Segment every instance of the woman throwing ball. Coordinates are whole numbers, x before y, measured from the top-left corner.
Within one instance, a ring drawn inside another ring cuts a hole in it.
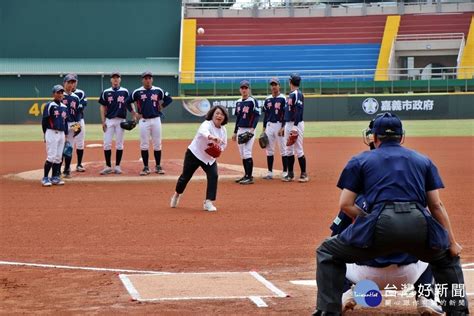
[[[200,126],[194,138],[186,151],[183,166],[183,170],[177,182],[175,192],[171,199],[170,206],[175,209],[179,202],[181,196],[197,168],[201,167],[207,175],[207,183],[206,198],[203,204],[203,210],[211,212],[218,210],[211,201],[215,201],[216,197],[218,178],[218,169],[216,159],[227,146],[227,132],[225,126],[228,121],[228,115],[227,110],[222,106],[218,105],[211,108],[207,113],[204,121]]]

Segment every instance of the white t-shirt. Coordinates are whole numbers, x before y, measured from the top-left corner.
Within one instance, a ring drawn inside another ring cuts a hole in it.
[[[205,163],[211,165],[217,160],[205,152],[206,147],[207,149],[207,144],[211,142],[208,138],[209,134],[210,135],[220,138],[224,142],[219,145],[223,151],[227,145],[227,132],[225,126],[222,126],[219,128],[215,126],[212,120],[208,121],[206,119],[200,126],[192,142],[188,147],[193,154],[200,160]]]

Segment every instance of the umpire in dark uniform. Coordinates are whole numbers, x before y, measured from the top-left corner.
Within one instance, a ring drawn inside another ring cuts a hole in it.
[[[347,263],[359,262],[398,252],[405,252],[413,255],[419,259],[430,263],[436,282],[447,286],[449,290],[440,292],[440,299],[446,302],[442,309],[449,315],[465,315],[469,313],[465,290],[459,295],[455,288],[464,287],[464,280],[459,257],[462,247],[456,242],[447,212],[439,197],[439,189],[444,187],[436,167],[430,159],[414,151],[401,146],[403,135],[402,123],[396,115],[385,113],[376,118],[372,131],[374,135],[375,150],[364,152],[352,158],[343,170],[337,185],[342,190],[340,198],[340,208],[356,220],[343,233],[325,240],[317,250],[317,309],[313,315],[341,315],[341,300]],[[353,203],[358,194],[364,194],[368,205],[368,213],[363,212]]]

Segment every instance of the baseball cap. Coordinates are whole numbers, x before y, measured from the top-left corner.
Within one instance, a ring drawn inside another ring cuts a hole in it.
[[[242,80],[240,83],[240,89],[241,87],[245,87],[249,88],[250,86],[250,82],[247,80]]]
[[[296,73],[292,73],[291,75],[290,73],[290,79],[291,83],[297,86],[299,86],[301,81],[301,79],[300,75]]]
[[[150,71],[146,71],[142,73],[141,76],[143,78],[147,76],[149,76],[153,77],[152,73]]]
[[[280,83],[278,79],[279,78],[271,78],[269,81],[270,86],[272,83],[278,84],[279,86]]]
[[[378,135],[403,135],[402,123],[398,116],[389,112],[385,112],[376,118],[373,124],[372,133]]]
[[[67,74],[64,78],[64,82],[73,81],[77,81],[77,75],[72,73]]]
[[[60,91],[64,91],[64,90],[63,86],[58,84],[59,85],[54,85],[52,89],[52,92],[55,93]]]
[[[120,72],[116,71],[111,73],[111,77],[112,77],[116,76],[121,77],[121,76]]]

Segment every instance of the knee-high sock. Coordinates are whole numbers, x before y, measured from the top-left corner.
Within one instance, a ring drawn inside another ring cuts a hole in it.
[[[117,148],[116,153],[116,166],[119,166],[120,165],[123,153],[123,150],[118,150]]]
[[[283,156],[281,157],[282,159],[283,172],[287,172],[288,168],[288,158],[287,156]]]
[[[64,158],[65,164],[65,170],[70,170],[70,166],[72,159],[72,157],[65,156]]]
[[[50,171],[53,165],[53,163],[52,163],[47,160],[46,159],[44,166],[44,177],[48,177]],[[52,175],[53,177],[54,175],[54,171]]]
[[[253,159],[251,158],[247,158],[249,159],[245,159],[247,160],[248,170],[247,174],[250,179],[252,177],[253,169]]]
[[[148,167],[149,154],[148,150],[141,150],[141,155],[143,162],[144,166],[147,167]]]
[[[52,173],[53,177],[60,177],[61,163],[54,163],[52,166]]]
[[[161,164],[161,150],[157,151],[155,149],[154,154],[154,156],[157,167],[158,166]]]
[[[104,150],[104,154],[106,163],[106,166],[111,167],[111,150]]]
[[[306,173],[306,160],[304,155],[300,157],[299,156],[298,160],[300,167],[302,173]]]
[[[244,168],[244,176],[247,177],[248,175],[248,166],[246,160],[247,159],[242,159],[242,163]]]
[[[288,166],[288,172],[293,174],[294,169],[294,165],[295,159],[294,155],[290,156],[287,156]]]
[[[270,171],[274,170],[273,169],[274,156],[273,155],[271,156],[267,156],[267,162],[268,170]]]
[[[76,149],[77,157],[77,165],[82,165],[82,162],[84,151],[83,149]]]

